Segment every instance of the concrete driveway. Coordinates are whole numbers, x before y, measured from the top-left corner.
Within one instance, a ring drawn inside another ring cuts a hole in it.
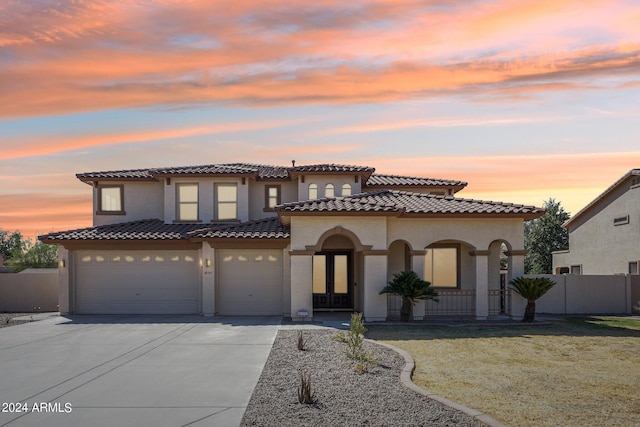
[[[50,318],[41,321],[0,329],[0,427],[67,426],[238,426],[270,351],[281,320],[277,317],[225,317],[207,318],[199,316],[72,316]]]

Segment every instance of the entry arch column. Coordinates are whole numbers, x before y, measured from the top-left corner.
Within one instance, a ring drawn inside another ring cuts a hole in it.
[[[364,316],[367,321],[385,321],[387,317],[387,294],[380,295],[379,293],[386,285],[388,262],[388,250],[363,250],[364,266],[364,303],[363,312]]]
[[[485,250],[475,250],[468,253],[474,258],[475,262],[475,314],[476,320],[487,320],[489,313],[489,296],[488,292],[489,286],[489,278],[488,257],[491,251]]]

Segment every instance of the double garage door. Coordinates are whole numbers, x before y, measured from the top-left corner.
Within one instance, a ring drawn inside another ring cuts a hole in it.
[[[75,312],[83,314],[183,314],[200,312],[200,295],[198,258],[197,251],[180,250],[134,251],[110,250],[112,251],[78,251],[75,256],[76,275],[75,298]]]
[[[76,251],[75,256],[75,312],[82,314],[182,314],[201,313],[201,292],[198,252],[194,250],[109,250],[105,251]],[[283,276],[282,251],[269,249],[259,250],[234,250],[216,250],[216,313],[223,315],[282,315],[283,290],[282,285]]]

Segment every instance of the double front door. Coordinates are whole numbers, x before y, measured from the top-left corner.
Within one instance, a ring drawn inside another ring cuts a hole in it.
[[[321,252],[313,256],[313,305],[314,309],[318,309],[353,308],[352,299],[353,290],[352,269],[352,253],[344,251],[333,251],[329,252]]]

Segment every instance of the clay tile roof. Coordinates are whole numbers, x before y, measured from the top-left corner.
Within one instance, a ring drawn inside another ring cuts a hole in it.
[[[317,173],[323,173],[346,172],[350,173],[357,172],[372,173],[376,170],[374,168],[366,166],[345,165],[337,164],[316,164],[314,165],[306,165],[296,166],[288,168],[290,172],[295,172],[299,173],[303,172],[310,173],[308,172]]]
[[[86,180],[99,179],[123,179],[128,180],[132,179],[145,180],[152,180],[153,178],[148,169],[138,169],[134,170],[105,171],[99,172],[91,172],[75,174],[77,178],[84,181]]]
[[[282,212],[399,212],[402,210],[393,203],[384,200],[384,198],[379,195],[384,192],[376,192],[372,193],[363,193],[352,196],[316,199],[307,201],[286,203],[275,208]]]
[[[224,175],[229,174],[252,174],[257,172],[257,167],[245,164],[213,164],[211,165],[189,166],[178,167],[158,168],[151,169],[150,172],[154,175],[215,175],[220,174]]]
[[[276,208],[277,211],[285,213],[306,212],[396,212],[408,214],[502,214],[507,214],[531,216],[538,216],[544,213],[544,209],[535,207],[508,203],[457,198],[450,196],[441,196],[392,190],[381,190],[376,192],[356,194],[352,196],[313,200],[284,204]]]
[[[203,228],[203,224],[166,224],[162,221],[158,219],[145,220],[98,226],[67,231],[55,232],[44,235],[38,236],[38,239],[44,241],[58,241],[99,240],[103,241],[110,240],[186,240],[188,233]]]
[[[370,187],[375,186],[466,186],[467,182],[456,180],[436,179],[430,178],[412,177],[395,175],[374,174],[366,181],[366,186]]]
[[[228,238],[271,239],[287,239],[291,236],[289,230],[282,226],[277,216],[269,218],[242,223],[223,226],[207,229],[195,231],[189,234],[190,238],[201,239]]]

